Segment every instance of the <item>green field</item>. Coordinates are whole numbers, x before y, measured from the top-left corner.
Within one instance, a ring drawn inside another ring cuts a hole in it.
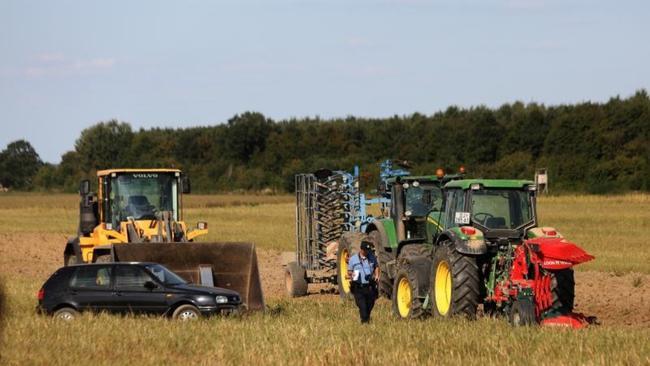
[[[73,195],[0,195],[0,276],[5,288],[7,309],[0,348],[0,364],[16,365],[35,364],[218,364],[451,364],[650,364],[650,329],[645,326],[606,325],[579,331],[552,329],[513,329],[503,320],[483,319],[473,322],[454,320],[397,321],[391,316],[389,303],[383,300],[378,303],[371,325],[362,327],[358,323],[356,310],[350,303],[341,303],[336,296],[314,296],[293,300],[276,295],[267,298],[268,312],[249,316],[205,319],[195,323],[182,324],[159,318],[86,315],[70,325],[34,314],[35,293],[46,276],[58,266],[60,251],[65,236],[73,233],[77,220],[77,197]],[[649,195],[625,195],[621,196],[566,196],[541,198],[538,209],[543,225],[552,226],[596,256],[597,260],[576,269],[609,272],[615,277],[631,273],[650,274],[650,249],[645,239],[650,228]],[[190,196],[187,201],[186,219],[190,222],[205,220],[211,224],[208,240],[253,241],[263,250],[291,250],[294,245],[293,205],[291,196]],[[650,312],[650,305],[633,311]],[[16,239],[23,236],[31,238],[23,243]],[[642,281],[639,288],[650,285]]]

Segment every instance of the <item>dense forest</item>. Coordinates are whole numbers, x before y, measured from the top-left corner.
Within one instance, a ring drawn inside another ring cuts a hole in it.
[[[356,164],[362,168],[362,185],[370,192],[376,184],[380,161],[389,158],[408,160],[413,164],[412,173],[433,173],[438,166],[453,171],[464,164],[470,177],[517,178],[532,179],[536,168],[548,168],[551,192],[569,191],[599,193],[650,190],[650,98],[644,89],[625,99],[615,97],[604,103],[587,102],[573,105],[548,106],[518,102],[491,109],[483,106],[466,109],[453,106],[432,115],[416,114],[386,118],[363,118],[351,117],[328,120],[309,118],[274,121],[259,113],[246,112],[214,126],[173,129],[141,129],[135,132],[129,124],[113,120],[99,123],[82,131],[72,150],[64,154],[59,165],[43,163],[29,142],[21,140],[10,143],[0,154],[0,184],[18,190],[35,190],[76,191],[80,179],[91,178],[98,169],[113,167],[175,167],[183,169],[191,178],[194,191],[203,192],[230,191],[234,190],[288,192],[293,191],[293,175],[325,167],[349,170]]]

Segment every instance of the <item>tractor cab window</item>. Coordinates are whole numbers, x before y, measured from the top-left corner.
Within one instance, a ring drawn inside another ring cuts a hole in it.
[[[173,174],[153,173],[124,173],[110,178],[110,190],[111,214],[109,220],[115,226],[131,217],[136,220],[156,219],[159,212],[170,211],[174,220],[178,221],[178,179]]]
[[[465,191],[458,189],[451,189],[446,191],[445,203],[444,212],[444,226],[447,228],[454,227],[459,225],[456,221],[456,213],[464,212],[465,202]]]
[[[407,188],[405,194],[406,203],[405,207],[406,211],[410,211],[410,215],[416,217],[422,217],[427,215],[431,211],[439,211],[442,203],[442,195],[441,190],[439,187],[432,185],[425,185],[419,184],[416,186],[412,185]]]
[[[491,189],[472,191],[472,213],[471,215],[472,221],[489,229],[516,229],[533,220],[533,214],[529,192],[521,190]]]

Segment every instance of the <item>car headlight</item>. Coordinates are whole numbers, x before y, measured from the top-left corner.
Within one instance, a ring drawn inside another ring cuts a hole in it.
[[[228,298],[225,296],[219,296],[221,295],[215,297],[215,299],[217,304],[223,304],[228,303]]]

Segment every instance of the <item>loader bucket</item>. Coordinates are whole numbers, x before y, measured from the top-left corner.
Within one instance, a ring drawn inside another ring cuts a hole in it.
[[[217,242],[211,243],[141,243],[119,244],[114,245],[115,261],[153,262],[162,264],[185,279],[195,284],[209,285],[238,291],[247,310],[263,310],[265,306],[264,302],[256,253],[254,243]]]

